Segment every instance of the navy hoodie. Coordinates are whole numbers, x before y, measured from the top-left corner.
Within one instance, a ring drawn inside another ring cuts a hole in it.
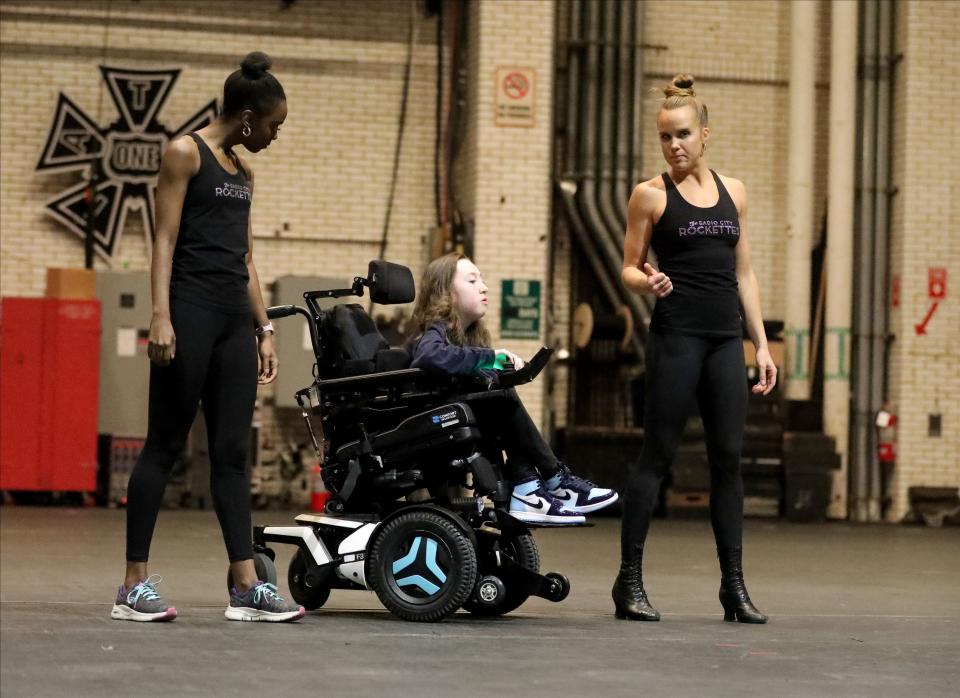
[[[421,368],[428,371],[448,374],[481,376],[497,383],[499,375],[496,370],[479,368],[483,366],[491,366],[495,358],[495,351],[489,348],[452,345],[447,338],[447,327],[442,323],[434,323],[427,328],[422,336],[413,343],[411,368]]]

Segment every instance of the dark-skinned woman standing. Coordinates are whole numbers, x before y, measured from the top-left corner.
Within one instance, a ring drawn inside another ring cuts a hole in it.
[[[158,575],[149,576],[147,566],[150,545],[164,491],[173,464],[182,450],[201,401],[207,426],[211,467],[211,495],[224,538],[234,584],[225,616],[230,620],[289,621],[303,617],[304,608],[284,601],[274,586],[256,578],[251,537],[251,500],[246,466],[249,434],[258,384],[271,383],[277,375],[277,357],[252,255],[250,209],[254,188],[253,170],[234,150],[239,145],[254,153],[267,148],[275,138],[288,112],[284,90],[269,70],[271,61],[264,53],[254,52],[225,80],[222,112],[209,126],[171,141],[162,158],[156,196],[156,233],[151,266],[153,309],[148,348],[151,365],[148,428],[145,446],[132,473],[128,488],[126,572],[110,616],[119,620],[162,621],[175,619],[178,612],[157,594]]]

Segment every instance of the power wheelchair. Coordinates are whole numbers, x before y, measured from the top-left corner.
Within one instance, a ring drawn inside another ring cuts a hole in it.
[[[441,621],[462,607],[477,616],[499,616],[517,608],[532,595],[559,602],[570,593],[568,578],[556,572],[541,575],[539,553],[529,525],[508,514],[510,487],[501,477],[502,452],[495,439],[482,434],[470,404],[502,395],[502,390],[534,380],[548,362],[552,350],[543,347],[521,370],[504,370],[497,385],[472,378],[440,376],[410,367],[408,352],[390,348],[360,304],[339,304],[323,311],[317,302],[323,298],[363,297],[365,287],[377,304],[409,303],[415,297],[414,282],[409,268],[378,260],[370,262],[367,277],[356,277],[351,288],[312,291],[304,294],[305,307],[289,305],[268,308],[271,320],[299,314],[306,319],[316,360],[314,382],[295,395],[322,468],[322,479],[331,496],[323,513],[297,515],[294,526],[257,526],[253,530],[258,577],[276,584],[275,554],[269,544],[291,544],[297,546],[286,576],[293,599],[310,611],[324,605],[332,589],[372,589],[390,612],[406,621]]]

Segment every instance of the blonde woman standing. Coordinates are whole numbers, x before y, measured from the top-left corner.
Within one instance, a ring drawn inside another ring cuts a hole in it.
[[[704,156],[710,136],[707,107],[695,96],[692,77],[680,75],[665,87],[663,102],[657,116],[657,131],[668,170],[636,186],[630,200],[621,280],[632,292],[656,296],[647,350],[647,377],[644,418],[645,438],[639,460],[630,466],[623,516],[621,568],[612,592],[617,618],[656,621],[661,615],[649,602],[642,580],[643,549],[660,484],[671,464],[689,414],[696,403],[704,425],[711,478],[710,508],[711,521],[721,568],[720,600],[725,620],[764,624],[767,619],[751,602],[743,580],[742,561],[743,488],[739,464],[747,402],[747,388],[741,328],[744,324],[755,346],[760,378],[752,392],[767,395],[775,385],[777,371],[768,350],[761,312],[758,283],[752,268],[746,229],[747,195],[742,181],[711,171]],[[649,249],[655,252],[660,268],[656,270],[647,259]]]

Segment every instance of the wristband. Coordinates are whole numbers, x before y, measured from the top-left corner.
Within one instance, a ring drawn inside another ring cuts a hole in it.
[[[271,322],[267,322],[265,325],[259,326],[255,329],[255,333],[257,337],[261,337],[268,332],[270,333],[274,333],[274,328]]]
[[[509,355],[503,352],[495,352],[492,360],[482,360],[477,366],[478,369],[485,370],[491,370],[500,371],[504,370],[505,364],[509,363],[510,361]]]

